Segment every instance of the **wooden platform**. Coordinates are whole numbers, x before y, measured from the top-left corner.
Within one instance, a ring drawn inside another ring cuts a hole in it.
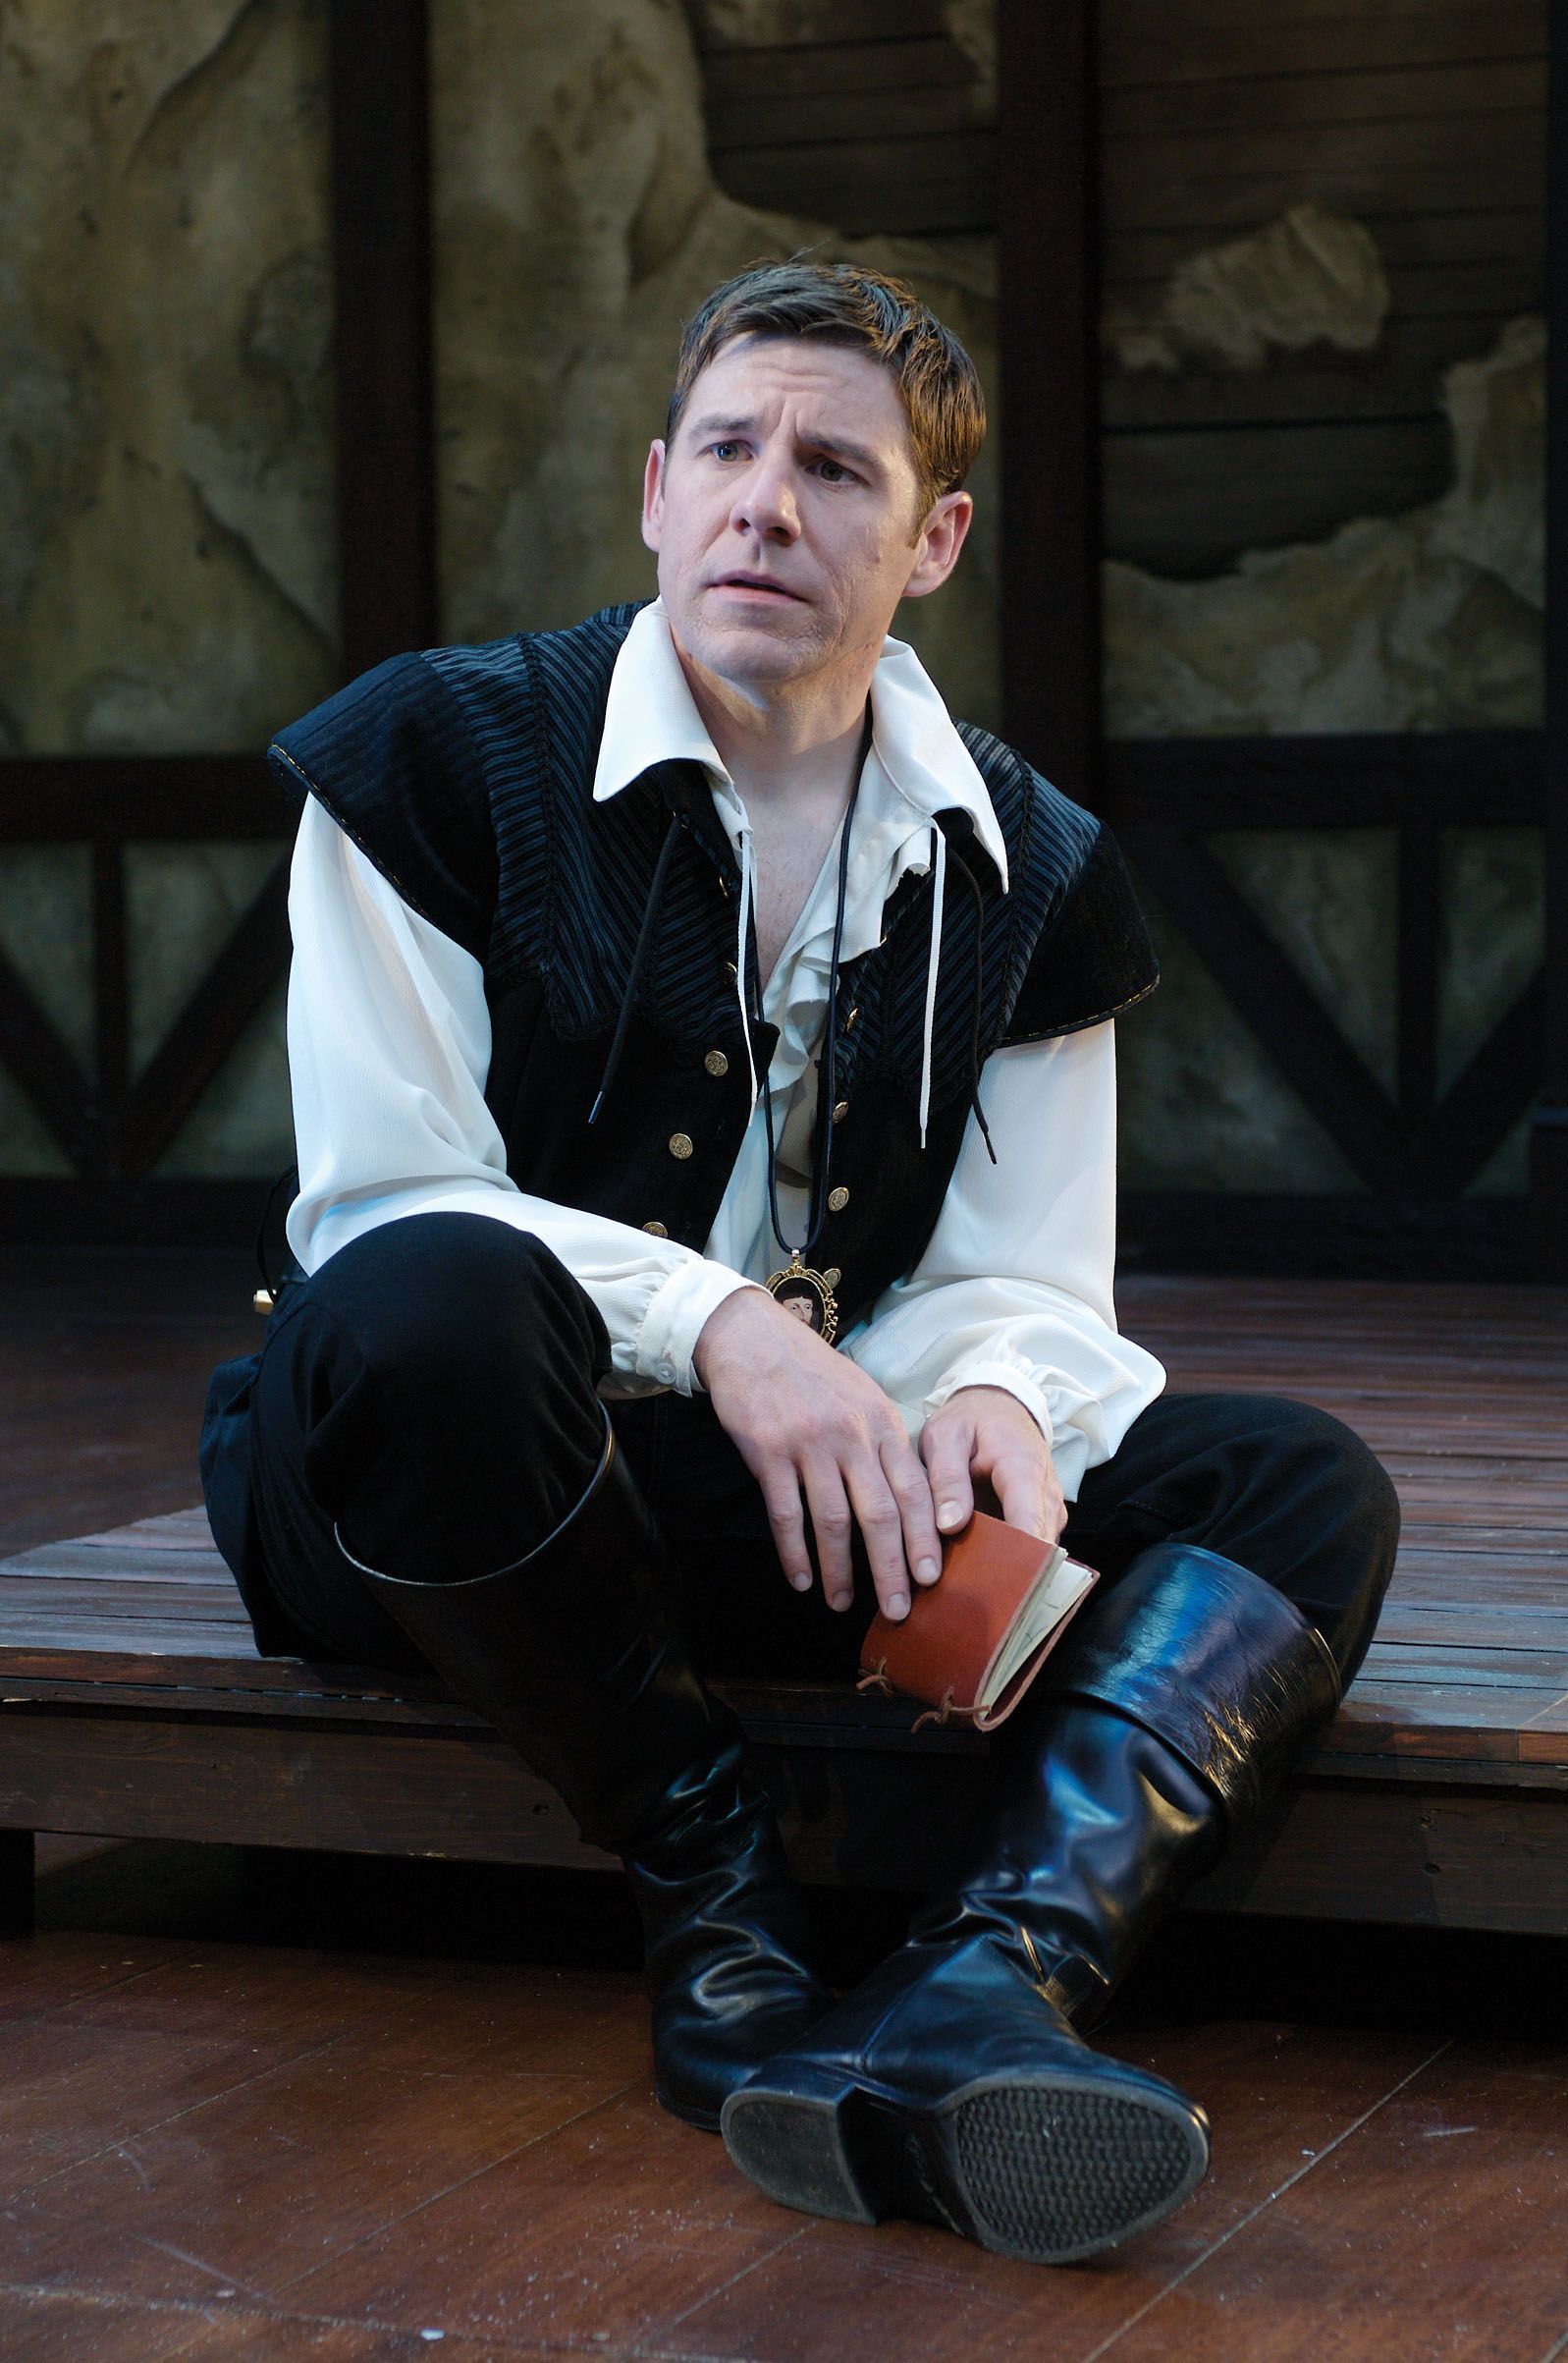
[[[1568,1933],[1568,1325],[1559,1293],[1493,1289],[1144,1281],[1122,1289],[1123,1323],[1167,1358],[1175,1385],[1288,1392],[1326,1405],[1366,1436],[1397,1480],[1407,1517],[1399,1566],[1377,1643],[1345,1708],[1260,1840],[1208,1884],[1197,1900],[1228,1909]],[[421,1685],[260,1657],[198,1511],[27,1552],[0,1563],[0,1833],[50,1830],[565,1864],[597,1862],[551,1792],[478,1721]],[[821,1881],[920,1887],[939,1873],[984,1773],[985,1743],[965,1733],[909,1732],[905,1706],[784,1685],[731,1690],[782,1806],[799,1870]],[[31,1844],[20,1836],[9,1845],[10,1909],[20,1915]]]

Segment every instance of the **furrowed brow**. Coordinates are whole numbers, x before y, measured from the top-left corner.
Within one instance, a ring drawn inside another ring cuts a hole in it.
[[[884,463],[877,454],[833,432],[814,432],[807,430],[799,437],[802,447],[821,456],[844,462],[871,476],[883,473]],[[689,431],[693,438],[700,441],[729,438],[754,438],[759,431],[757,419],[751,416],[730,416],[714,413],[701,416],[691,421]]]
[[[748,417],[728,417],[709,413],[693,421],[690,430],[694,437],[701,439],[713,437],[736,437],[755,433],[756,421]]]
[[[869,474],[877,474],[882,471],[883,462],[876,454],[837,435],[819,435],[807,434],[801,439],[809,449],[822,456],[846,463]]]

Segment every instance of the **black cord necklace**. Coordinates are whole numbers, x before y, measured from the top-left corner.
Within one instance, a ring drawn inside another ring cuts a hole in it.
[[[763,1100],[768,1150],[769,1214],[773,1235],[790,1262],[769,1276],[766,1285],[773,1296],[831,1346],[836,1338],[839,1310],[836,1291],[842,1276],[837,1268],[821,1273],[807,1263],[822,1235],[829,1209],[829,1184],[837,1088],[838,1002],[841,946],[846,911],[847,880],[852,825],[873,731],[872,712],[868,702],[853,785],[840,832],[837,904],[826,1014],[824,1055],[819,1063],[818,1123],[809,1192],[806,1238],[795,1248],[784,1238],[778,1200],[777,1160],[769,1082],[764,1077]],[[757,963],[754,915],[751,930],[751,958]]]

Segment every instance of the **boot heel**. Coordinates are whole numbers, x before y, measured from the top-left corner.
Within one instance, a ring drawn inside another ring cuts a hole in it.
[[[789,2066],[786,2080],[760,2085],[755,2081],[729,2097],[722,2112],[721,2130],[731,2161],[766,2195],[783,2205],[828,2218],[872,2225],[891,2212],[890,2197],[875,2163],[875,2127],[868,2098],[852,2080],[803,2064]]]

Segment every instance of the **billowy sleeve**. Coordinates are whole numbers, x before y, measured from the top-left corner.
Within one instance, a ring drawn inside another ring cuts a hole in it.
[[[940,1219],[915,1269],[888,1289],[842,1348],[898,1403],[913,1437],[948,1397],[968,1386],[993,1385],[1014,1394],[1034,1414],[1052,1448],[1063,1493],[1074,1499],[1084,1472],[1111,1456],[1131,1423],[1161,1394],[1165,1374],[1157,1359],[1117,1333],[1113,1305],[1115,1215],[1115,1082],[1113,1027],[1106,1022],[1074,1034],[1000,1050],[985,1065],[980,1093],[999,1161],[993,1166],[971,1119]]]
[[[294,943],[287,1024],[300,1187],[287,1220],[290,1244],[307,1274],[351,1240],[384,1222],[431,1212],[470,1212],[511,1224],[539,1237],[578,1279],[605,1320],[614,1354],[605,1393],[694,1392],[691,1354],[704,1321],[745,1280],[700,1253],[617,1221],[521,1192],[507,1174],[504,1142],[483,1094],[491,1054],[490,1018],[480,962],[409,907],[312,796],[304,804],[292,867],[290,912]]]

